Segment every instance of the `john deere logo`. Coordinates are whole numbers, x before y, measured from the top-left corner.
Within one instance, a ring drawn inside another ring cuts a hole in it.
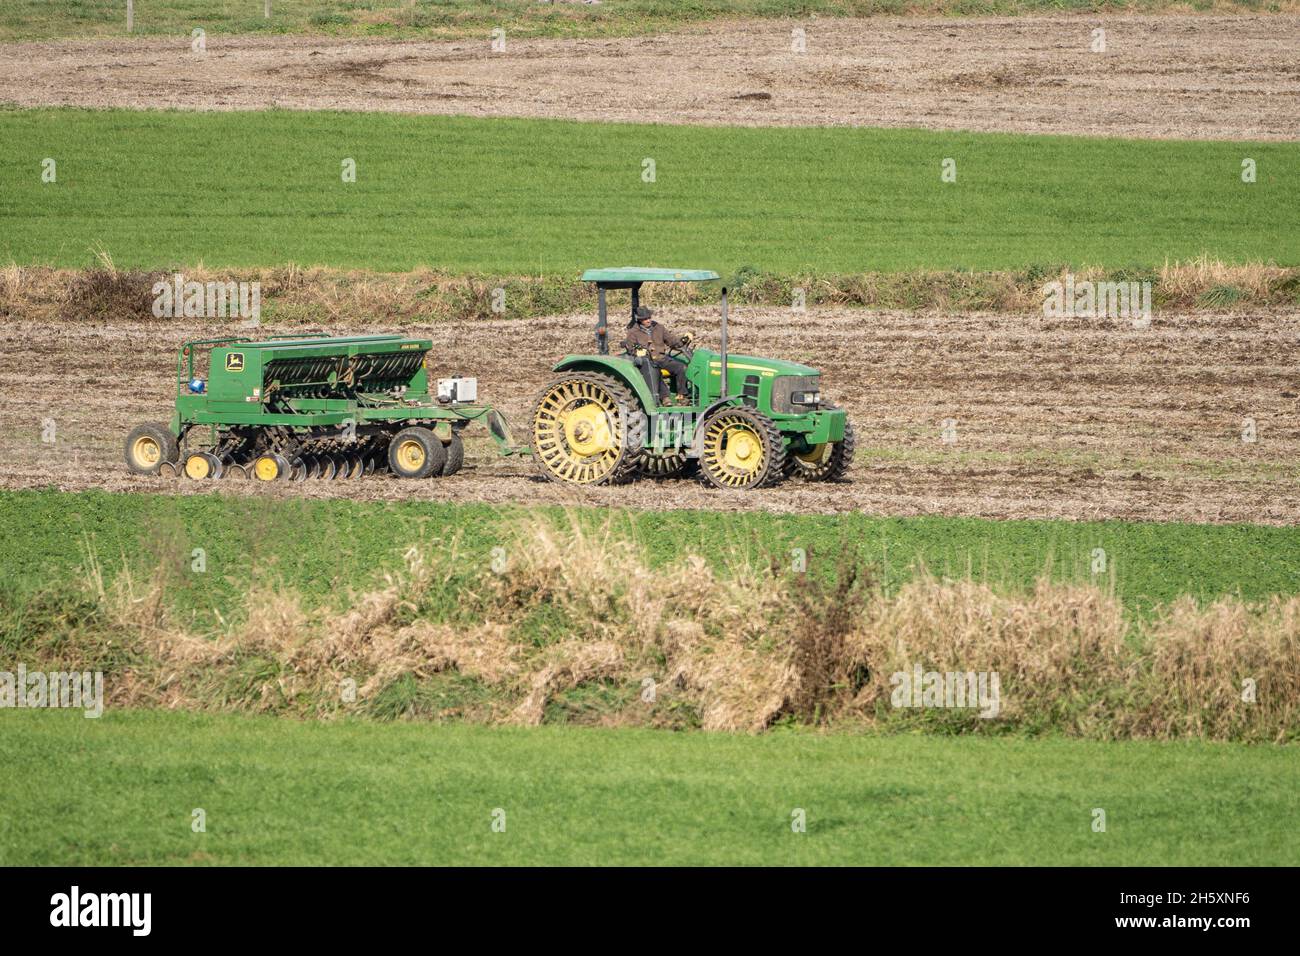
[[[225,367],[227,371],[236,372],[241,372],[244,368],[244,357],[243,353],[232,352],[226,355]]]

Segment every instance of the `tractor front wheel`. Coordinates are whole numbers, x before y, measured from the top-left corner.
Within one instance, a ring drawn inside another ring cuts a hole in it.
[[[400,478],[423,478],[441,471],[446,461],[447,452],[442,443],[432,431],[419,425],[400,430],[391,440],[388,447],[388,460],[391,471]]]
[[[135,427],[129,434],[126,440],[125,450],[126,462],[131,473],[148,475],[157,474],[161,465],[165,463],[176,463],[179,458],[179,446],[176,438],[167,426],[154,423],[147,423]]]
[[[646,423],[645,415],[632,391],[612,377],[596,373],[574,372],[552,381],[542,392],[535,405],[532,423],[534,458],[543,474],[552,481],[580,484],[611,484],[623,482],[635,476],[642,454]]]
[[[803,453],[788,453],[786,470],[789,477],[798,477],[808,481],[838,481],[844,477],[855,454],[855,434],[851,422],[846,419],[843,439],[838,442],[818,444]]]
[[[712,413],[704,422],[702,447],[699,466],[701,481],[714,487],[749,490],[776,483],[785,476],[786,456],[782,437],[776,426],[769,418],[750,408],[729,406]]]

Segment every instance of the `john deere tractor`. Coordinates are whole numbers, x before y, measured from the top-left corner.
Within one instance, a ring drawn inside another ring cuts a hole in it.
[[[727,290],[722,288],[719,351],[685,347],[673,355],[685,364],[689,392],[684,403],[661,405],[655,376],[662,374],[643,355],[610,353],[607,291],[631,290],[631,317],[636,315],[644,282],[716,282],[720,277],[713,271],[623,267],[586,270],[581,279],[594,284],[599,295],[594,354],[568,355],[553,367],[558,375],[543,389],[535,404],[531,425],[533,457],[548,479],[578,484],[613,484],[641,477],[697,476],[702,482],[718,488],[757,489],[791,477],[820,482],[843,478],[854,453],[854,433],[844,411],[823,401],[819,370],[798,363],[727,353]],[[620,326],[614,339],[623,340]]]

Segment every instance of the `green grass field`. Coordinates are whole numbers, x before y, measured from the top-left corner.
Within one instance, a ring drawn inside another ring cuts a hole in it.
[[[177,568],[173,597],[179,608],[205,613],[228,607],[254,579],[271,575],[320,601],[344,599],[347,587],[362,591],[402,564],[402,553],[413,544],[446,546],[455,538],[465,575],[487,574],[494,546],[511,546],[510,518],[525,509],[415,502],[364,503],[341,500],[276,501],[216,495],[173,496],[29,491],[0,493],[0,579],[19,591],[77,576],[88,543],[111,574],[125,556],[138,570],[166,560]],[[720,565],[738,556],[785,561],[793,547],[809,550],[809,573],[830,577],[844,548],[872,564],[887,591],[909,578],[920,561],[937,575],[976,578],[1009,589],[1026,589],[1043,572],[1065,580],[1099,580],[1138,613],[1187,593],[1204,600],[1227,594],[1253,600],[1300,591],[1300,528],[1110,522],[998,521],[969,518],[883,518],[863,514],[815,515],[670,511],[613,513],[616,533],[632,535],[647,545],[652,559],[669,560],[687,550]],[[1093,579],[1089,565],[1094,548],[1107,551],[1108,574]],[[206,551],[207,572],[190,574],[192,548]],[[591,526],[606,519],[606,509],[580,509],[580,519]]]
[[[0,778],[0,864],[459,864],[1230,865],[1288,865],[1300,854],[1300,768],[1289,749],[1232,745],[823,736],[789,731],[756,737],[646,731],[329,723],[162,712],[110,712],[95,721],[72,712],[0,711],[0,758],[11,771]],[[206,832],[191,831],[194,809],[206,814]],[[1105,810],[1106,832],[1093,832],[1094,809]],[[796,809],[805,812],[806,833],[791,831]],[[493,832],[493,812],[504,810],[505,832]]]
[[[272,0],[272,17],[266,18],[264,0],[136,0],[134,18],[134,35],[178,35],[200,26],[212,34],[293,32],[396,37],[428,36],[441,37],[485,36],[497,26],[518,37],[613,36],[668,30],[717,18],[899,15],[915,12],[955,15],[998,15],[1068,11],[1121,10],[1148,11],[1169,8],[1172,0],[690,0],[605,0],[600,4],[541,4],[534,0]],[[126,0],[8,0],[0,10],[0,40],[126,35]],[[1273,0],[1234,0],[1234,9],[1270,11],[1279,8]],[[1197,0],[1185,5],[1195,10],[1220,9],[1224,4]]]
[[[1300,144],[1134,141],[892,130],[709,128],[365,114],[271,112],[224,114],[39,109],[0,111],[0,260],[86,267],[103,251],[121,268],[203,263],[212,268],[297,263],[398,270],[425,265],[460,271],[573,274],[585,266],[625,262],[714,268],[725,274],[747,264],[771,272],[1022,268],[1037,264],[1144,268],[1204,254],[1229,262],[1300,263],[1300,237],[1291,215],[1300,192]],[[1241,161],[1248,156],[1258,162],[1258,183],[1240,182]],[[941,161],[956,159],[957,183],[941,182]],[[57,183],[41,182],[44,158],[57,162]],[[341,162],[356,160],[357,182],[342,182]],[[656,182],[642,182],[644,158],[654,159]]]

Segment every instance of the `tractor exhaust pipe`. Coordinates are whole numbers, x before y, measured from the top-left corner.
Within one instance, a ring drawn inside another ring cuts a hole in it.
[[[728,386],[728,307],[727,290],[724,286],[721,291],[721,334],[720,357],[720,387],[719,398],[724,400],[727,396]]]

